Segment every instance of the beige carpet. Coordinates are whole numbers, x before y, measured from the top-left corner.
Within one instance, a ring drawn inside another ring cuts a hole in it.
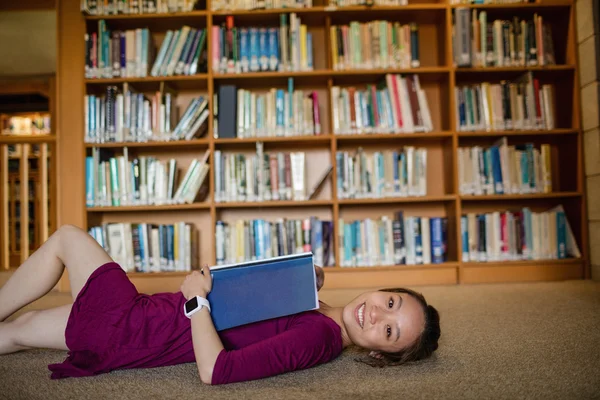
[[[0,399],[208,399],[383,399],[600,399],[600,284],[589,281],[569,281],[550,283],[432,287],[417,287],[440,312],[442,328],[440,346],[434,359],[412,365],[385,369],[376,369],[354,362],[355,352],[349,350],[334,362],[312,369],[257,381],[214,387],[204,386],[197,377],[194,364],[190,364],[146,370],[117,371],[102,376],[50,381],[47,365],[64,360],[66,352],[39,350],[0,356]],[[342,303],[355,295],[355,291],[330,291],[322,294],[321,299],[335,304]],[[53,295],[31,306],[36,309],[47,303],[53,306],[69,301],[70,297]]]

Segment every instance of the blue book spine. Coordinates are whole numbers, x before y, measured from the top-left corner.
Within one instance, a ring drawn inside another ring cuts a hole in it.
[[[313,70],[313,56],[312,35],[311,33],[307,33],[306,42],[307,40],[306,46],[307,44],[307,66],[309,70]]]
[[[344,223],[344,260],[347,266],[352,265],[352,225],[349,223]]]
[[[363,127],[367,127],[372,126],[372,122],[370,121],[370,117],[368,112],[367,103],[366,97],[364,93],[359,93],[360,105],[361,103],[362,123]]]
[[[501,168],[501,164],[499,150],[497,146],[491,146],[492,164],[492,169],[494,180],[494,190],[496,194],[504,194],[503,185],[503,180]]]
[[[167,260],[168,270],[170,271],[174,271],[174,225],[167,225]]]
[[[247,28],[241,28],[240,33],[240,53],[241,66],[242,72],[248,72],[249,68],[250,60],[250,46],[249,33]]]
[[[414,67],[418,67],[420,63],[419,62],[419,37],[418,30],[415,24],[411,24],[410,26],[411,54],[412,61],[411,66]]]
[[[353,225],[353,245],[354,243],[353,250],[353,260],[358,260],[359,254],[362,253],[362,249],[361,234],[360,235],[361,229],[361,221],[355,221]]]
[[[294,82],[293,78],[288,78],[288,100],[289,98],[288,105],[288,115],[289,127],[293,126],[294,117],[293,119],[293,110],[294,106],[293,102]]]
[[[532,220],[532,214],[530,209],[526,207],[523,209],[523,213],[525,225],[525,237],[526,245],[528,252],[528,259],[533,259],[533,243]]]
[[[530,188],[533,189],[536,187],[536,181],[535,177],[536,175],[534,169],[534,155],[533,150],[534,148],[532,143],[528,143],[526,144],[528,163],[528,168],[529,180]]]
[[[394,114],[392,108],[390,94],[388,90],[384,90],[386,91],[382,91],[382,95],[386,101],[384,101],[384,105],[382,105],[382,107],[386,106],[387,114],[387,126],[389,127],[393,127],[394,125],[393,116]],[[380,117],[381,119],[381,115],[380,113]]]
[[[284,101],[284,92],[282,89],[278,89],[276,93],[276,121],[278,129],[279,127],[283,128],[284,126],[284,111],[285,113],[284,106],[285,102]]]
[[[461,90],[457,89],[459,92],[458,100],[459,104],[458,108],[459,112],[459,126],[466,126],[466,111],[464,97]]]
[[[139,242],[141,258],[141,271],[139,272],[147,272],[149,268],[147,259],[145,256],[145,250],[147,245],[144,240],[145,236],[144,234],[145,224],[139,224],[138,227]]]
[[[558,210],[556,214],[557,238],[557,258],[562,259],[566,258],[566,218],[564,212]]]
[[[483,160],[483,172],[486,185],[490,183],[488,179],[489,175],[490,167],[489,159],[490,161],[490,149],[485,149],[483,155],[484,153]]]
[[[397,151],[393,151],[392,155],[393,159],[393,168],[394,186],[393,184],[394,192],[396,193],[400,192],[399,179],[399,168],[398,164],[399,158]]]
[[[415,249],[415,264],[423,264],[423,246],[422,242],[421,221],[421,217],[413,217],[413,229]]]
[[[430,218],[431,247],[431,259],[434,264],[440,263],[444,263],[444,258],[442,228],[442,223],[440,217]]]
[[[263,115],[263,105],[262,98],[258,98],[256,104],[256,111],[257,115],[256,126],[257,130],[260,132],[263,127],[263,124],[262,124],[264,116]]]
[[[86,207],[94,207],[95,191],[95,186],[94,165],[94,161],[93,157],[86,157]]]
[[[267,71],[269,66],[269,46],[267,40],[267,28],[259,28],[259,57],[260,67],[261,71]]]
[[[125,77],[126,75],[126,45],[127,47],[126,41],[126,37],[125,32],[121,32],[120,35],[120,62],[119,62],[121,70],[121,77]]]
[[[343,165],[343,155],[341,152],[337,152],[336,155],[336,170],[337,190],[341,193],[343,189],[343,174],[342,176],[343,170],[342,171]]]
[[[259,51],[258,28],[250,28],[250,70],[255,72],[260,70],[259,63]]]
[[[464,216],[461,216],[461,224],[462,256],[462,261],[464,262],[468,262],[469,260],[469,246],[468,239],[469,241],[468,232],[468,219],[466,215],[462,215]]]
[[[384,157],[382,153],[378,153],[377,157],[377,161],[379,165],[378,172],[379,174],[378,179],[379,177],[378,184],[378,189],[377,191],[379,195],[383,195],[384,188],[385,182],[385,178],[384,174],[385,172]]]
[[[278,41],[278,32],[276,28],[268,28],[268,42],[269,70],[272,71],[277,71],[279,62]]]
[[[379,224],[378,222],[379,242],[379,258],[380,262],[383,260],[387,261],[385,255],[386,255],[385,246],[385,239],[386,231],[384,223],[380,222]],[[390,240],[393,238],[389,238]]]
[[[264,258],[265,238],[263,226],[263,220],[254,220],[255,225],[256,227],[255,231],[256,255],[256,259],[259,260]]]
[[[324,266],[325,261],[323,255],[323,251],[324,247],[323,242],[323,229],[322,231],[323,222],[319,220],[315,220],[314,224],[311,225],[315,232],[315,247],[313,247],[313,254],[316,254],[315,262],[316,262],[318,266]],[[315,251],[316,248],[319,251]]]
[[[528,165],[528,156],[526,152],[521,152],[521,157],[520,164],[522,172],[522,178],[523,186],[531,187],[530,186],[530,181]]]

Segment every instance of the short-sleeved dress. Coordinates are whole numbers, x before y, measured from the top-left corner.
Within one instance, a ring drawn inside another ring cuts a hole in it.
[[[185,299],[181,292],[149,295],[139,293],[119,264],[112,262],[103,265],[93,272],[75,300],[66,326],[65,337],[69,352],[65,362],[49,365],[52,379],[89,376],[105,373],[118,369],[137,368],[149,368],[195,362],[190,321],[183,313]],[[219,332],[224,348],[218,357],[213,371],[212,384],[219,384],[257,379],[306,368],[333,360],[343,351],[343,342],[339,325],[330,318],[316,311],[313,311],[251,324]]]

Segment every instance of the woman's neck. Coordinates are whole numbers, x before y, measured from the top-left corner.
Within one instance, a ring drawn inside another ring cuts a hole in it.
[[[344,348],[352,344],[347,333],[345,325],[343,321],[343,307],[332,307],[320,301],[320,307],[317,311],[333,320],[340,326],[343,344]]]

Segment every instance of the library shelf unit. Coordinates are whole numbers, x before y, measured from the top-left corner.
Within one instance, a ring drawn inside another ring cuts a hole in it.
[[[579,92],[579,76],[576,37],[575,3],[570,0],[540,0],[533,3],[509,4],[460,5],[434,0],[409,0],[406,6],[366,6],[336,7],[317,0],[312,8],[289,9],[211,11],[209,0],[206,10],[165,14],[87,16],[80,13],[78,0],[66,0],[59,3],[59,76],[68,77],[59,82],[62,110],[59,116],[62,136],[59,140],[64,152],[72,152],[74,158],[69,164],[75,175],[59,189],[71,194],[60,208],[60,220],[86,228],[109,222],[138,222],[169,223],[185,220],[199,228],[199,265],[216,263],[216,221],[259,217],[264,219],[317,217],[334,222],[333,244],[336,261],[340,260],[337,221],[393,216],[396,211],[403,211],[405,216],[448,217],[447,260],[441,264],[368,267],[326,267],[325,289],[447,284],[585,279],[589,277],[588,250]],[[109,85],[119,86],[126,82],[142,92],[153,93],[163,81],[177,93],[177,104],[182,112],[194,96],[207,96],[212,117],[214,93],[224,84],[257,91],[285,87],[289,77],[294,78],[294,88],[315,90],[319,95],[322,135],[304,136],[224,139],[213,137],[213,119],[209,118],[207,133],[201,138],[186,142],[84,144],[84,94],[99,93]],[[208,195],[201,202],[188,205],[101,207],[85,208],[85,158],[95,146],[120,152],[125,145],[132,154],[179,159],[184,172],[191,158],[210,150]],[[184,25],[207,29],[208,69],[196,75],[140,78],[84,79],[84,34],[95,31],[99,20],[105,20],[108,29],[148,28],[157,52],[168,29],[178,29]],[[575,259],[475,263],[461,262],[461,214],[513,210],[528,206],[534,211],[546,210],[561,203],[583,257]],[[454,66],[452,45],[453,13],[457,7],[486,10],[491,18],[532,17],[536,12],[552,24],[552,35],[557,65],[508,67],[464,68]],[[311,186],[329,165],[333,164],[333,173],[317,197],[308,201],[214,202],[214,151],[252,153],[259,141],[266,151],[305,151],[313,158],[307,157],[307,189]],[[332,86],[363,88],[381,81],[388,74],[417,74],[428,101],[433,127],[432,132],[405,134],[333,134],[331,91]],[[554,84],[556,129],[464,132],[456,129],[454,88],[462,84],[510,79],[530,71],[543,83]],[[212,27],[223,24],[232,15],[236,26],[278,26],[280,13],[298,14],[313,37],[314,70],[293,72],[215,73],[212,67]],[[490,145],[505,135],[509,145],[528,143],[551,145],[552,192],[516,195],[471,196],[459,194],[457,151],[460,146]],[[427,149],[427,195],[422,197],[400,197],[377,199],[338,199],[336,180],[336,152],[356,150],[359,146],[369,152],[417,145]],[[414,68],[335,70],[331,56],[330,27],[352,21],[366,22],[376,20],[419,24],[420,67]],[[185,272],[129,273],[131,279],[140,290],[151,292],[178,289]],[[68,290],[68,284],[63,283],[61,289]]]
[[[56,132],[55,126],[56,106],[55,88],[56,81],[54,75],[32,75],[17,77],[0,77],[0,271],[12,271],[27,259],[29,255],[48,239],[49,234],[55,230],[57,225]],[[45,126],[34,125],[41,129],[35,129],[32,121],[39,123],[43,117]]]

